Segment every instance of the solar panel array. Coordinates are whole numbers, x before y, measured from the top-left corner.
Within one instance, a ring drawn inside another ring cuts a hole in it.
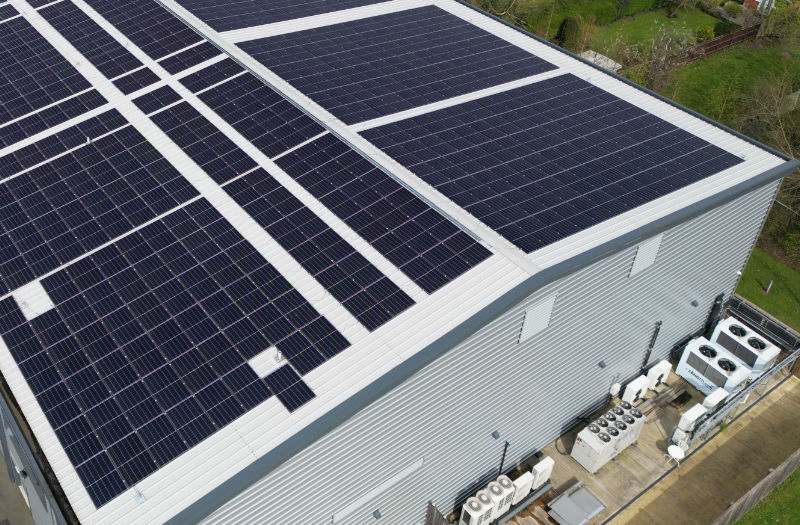
[[[95,89],[89,89],[78,94],[9,122],[5,124],[0,124],[0,147],[5,147],[45,131],[51,127],[65,122],[81,115],[91,110],[102,107],[108,102]]]
[[[9,4],[0,5],[0,22],[1,22],[14,17],[19,16],[19,14],[14,7]]]
[[[85,0],[87,4],[113,25],[132,42],[151,58],[157,60],[203,40],[198,34],[180,20],[167,11],[154,0],[131,2],[127,0]]]
[[[226,191],[285,249],[313,276],[355,317],[369,330],[376,329],[414,304],[413,300],[345,240],[264,170],[259,169],[225,186]]]
[[[733,166],[743,160],[569,73],[558,77],[365,131],[363,135],[428,183],[528,253]]]
[[[491,253],[438,212],[335,136],[327,134],[278,159],[277,164],[336,215],[423,289],[430,293],[440,288],[489,257]]]
[[[207,70],[202,70],[194,77],[188,77],[182,82],[193,91],[206,88],[199,96],[201,100],[269,157],[274,157],[325,131],[322,126],[249,72],[210,88],[208,86],[219,81],[216,76],[207,75]],[[227,72],[228,68],[223,65],[213,70]],[[202,83],[198,83],[199,77],[206,77]],[[238,72],[235,68],[230,73]]]
[[[142,66],[141,62],[135,57],[121,44],[72,2],[68,1],[61,1],[44,8],[39,11],[42,16],[104,75],[108,78],[114,78]]]
[[[85,120],[34,143],[16,150],[0,158],[0,180],[4,179],[38,164],[43,163],[72,149],[82,147],[88,142],[121,128],[130,125],[117,110],[113,109],[96,116]]]
[[[201,199],[40,281],[56,306],[28,323],[13,298],[0,301],[0,331],[95,505],[100,506],[274,394],[291,411],[315,396],[299,377],[347,347],[349,343],[207,202]],[[246,361],[274,345],[289,361],[263,379],[259,377]]]
[[[551,70],[555,66],[435,6],[429,6],[241,43],[238,46],[349,125]]]
[[[19,17],[0,24],[0,125],[91,88],[91,84],[37,31],[24,18]]]
[[[246,2],[239,0],[177,0],[180,4],[217,31],[225,31],[310,16],[383,2],[387,0],[253,0]]]
[[[159,81],[161,79],[147,67],[142,67],[142,68],[120,77],[114,80],[115,86],[127,95],[153,84]]]
[[[190,183],[132,127],[128,126],[28,171],[8,179],[0,185],[0,279],[4,289],[13,290],[152,219],[197,195]]]
[[[205,41],[184,51],[160,60],[159,64],[170,73],[175,74],[221,54],[220,50],[213,45],[209,41]]]

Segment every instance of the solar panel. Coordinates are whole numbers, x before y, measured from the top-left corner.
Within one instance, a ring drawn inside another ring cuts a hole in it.
[[[237,45],[346,123],[356,123],[467,93],[554,69],[553,65],[435,6],[428,6],[394,13],[241,43]]]
[[[217,31],[225,31],[304,17],[351,8],[383,2],[387,0],[253,0],[246,2],[239,0],[220,1],[216,0],[177,0],[180,4]]]
[[[365,137],[487,225],[528,253],[742,162],[743,160],[621,99],[574,76],[568,74],[363,132]]]
[[[9,4],[0,5],[0,22],[1,22],[14,17],[19,16],[19,14],[14,8],[14,7]]]
[[[110,79],[121,75],[142,66],[142,63],[123,46],[72,2],[62,1],[51,5],[39,11],[42,16],[104,75]]]
[[[269,157],[274,157],[325,131],[322,126],[252,74],[246,73],[198,94],[201,100]],[[191,79],[188,84],[196,85]]]
[[[181,100],[180,95],[167,85],[138,97],[133,100],[134,104],[142,111],[146,114],[151,114],[164,108]]]
[[[37,9],[51,3],[56,0],[27,0],[28,4],[30,4],[33,8]]]
[[[5,147],[30,137],[85,113],[102,106],[108,102],[94,89],[90,89],[78,95],[70,98],[0,126],[0,146]]]
[[[443,216],[335,136],[327,134],[278,159],[277,164],[336,215],[429,294],[438,289],[489,257],[491,253]]]
[[[164,131],[218,184],[222,184],[257,167],[257,163],[245,153],[217,128],[186,101],[151,115],[151,119]]]
[[[181,79],[182,84],[194,93],[197,93],[241,73],[245,72],[245,69],[229,58],[211,65]]]
[[[259,169],[225,186],[225,190],[286,250],[312,275],[352,314],[369,330],[374,330],[414,304],[413,300],[354,248],[263,169]]]
[[[144,1],[132,2],[125,0],[84,0],[88,4],[129,39],[152,59],[158,59],[201,41],[201,37],[189,27],[162,7],[155,1],[150,0]]]
[[[159,81],[159,77],[147,67],[143,67],[126,75],[116,79],[114,82],[115,86],[125,94],[130,94],[136,91]]]
[[[91,84],[21,16],[0,24],[0,125],[59,101],[79,92],[91,88]]]
[[[348,342],[295,291],[287,281],[202,198],[41,281],[56,307],[27,322],[13,297],[0,301],[0,332],[95,505],[99,507],[274,394],[291,411],[315,396],[299,376],[348,346]],[[246,361],[273,345],[289,360],[264,378],[258,376]]]
[[[95,117],[88,119],[62,131],[58,132],[0,158],[0,179],[5,179],[23,170],[44,162],[71,149],[83,146],[89,141],[95,139],[112,131],[130,125],[117,110],[110,110]]]
[[[161,60],[159,64],[170,73],[175,74],[221,54],[220,50],[209,42],[205,41],[204,42],[188,49],[177,54]]]
[[[9,289],[15,289],[154,218],[198,195],[189,182],[146,141],[131,125],[112,134],[94,141],[29,171],[6,180],[0,187],[0,280]]]

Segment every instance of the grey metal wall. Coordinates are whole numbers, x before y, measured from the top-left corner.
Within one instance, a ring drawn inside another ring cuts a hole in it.
[[[657,320],[663,323],[650,362],[665,358],[674,344],[702,327],[716,294],[732,292],[777,187],[772,184],[665,232],[655,265],[630,279],[629,274],[636,248],[626,249],[543,288],[466,339],[462,343],[306,449],[208,517],[207,523],[264,523],[274,525],[331,524],[333,515],[423,457],[424,467],[336,523],[410,525],[422,522],[428,500],[446,513],[480,484],[497,474],[505,440],[509,442],[506,469],[556,438],[584,411],[602,401],[611,384],[637,374]],[[549,328],[520,345],[518,339],[525,308],[552,293],[558,294]],[[382,517],[377,522],[372,512],[378,508]],[[491,436],[497,429],[500,439]]]
[[[10,408],[4,398],[0,394],[0,428],[3,432],[0,436],[0,452],[3,456],[9,472],[0,472],[0,476],[8,475],[11,481],[23,489],[29,504],[34,521],[38,525],[61,525],[66,523],[60,510],[46,482],[20,429],[12,416]]]
[[[650,362],[665,358],[674,344],[702,327],[717,293],[732,293],[777,186],[772,184],[665,232],[655,265],[632,278],[627,277],[637,248],[627,249],[543,288],[355,416],[208,517],[208,523],[331,524],[333,515],[422,457],[423,468],[336,523],[410,525],[422,522],[429,499],[445,513],[466,496],[465,490],[497,474],[504,442],[509,441],[506,469],[556,438],[576,417],[601,400],[613,382],[636,376],[657,321],[663,322]],[[558,294],[549,328],[521,345],[517,342],[525,308],[552,293]],[[378,508],[382,516],[377,522],[372,513]],[[497,441],[491,435],[496,429],[502,436]]]

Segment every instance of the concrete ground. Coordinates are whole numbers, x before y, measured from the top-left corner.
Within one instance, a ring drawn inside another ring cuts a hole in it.
[[[649,418],[638,441],[593,475],[585,471],[568,453],[581,426],[545,448],[543,452],[556,460],[551,480],[554,489],[543,502],[548,501],[579,480],[591,489],[607,506],[607,510],[593,520],[594,524],[607,522],[611,525],[636,524],[656,525],[665,524],[705,525],[711,522],[726,509],[730,501],[736,500],[761,480],[767,473],[800,447],[800,433],[796,424],[800,419],[800,379],[792,376],[756,404],[758,399],[787,376],[780,374],[750,397],[747,403],[733,414],[744,414],[721,432],[705,441],[698,441],[678,467],[665,461],[666,440],[676,425],[681,413],[702,399],[702,395],[673,374],[670,379],[673,394],[686,389],[687,394],[676,400],[667,391],[643,410]],[[529,508],[509,523],[519,525],[551,524],[542,506]]]
[[[2,455],[0,455],[0,525],[33,525],[34,523],[29,509],[17,485],[13,484],[9,479],[7,475],[6,465]]]

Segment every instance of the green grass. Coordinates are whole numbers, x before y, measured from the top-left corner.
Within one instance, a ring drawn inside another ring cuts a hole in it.
[[[642,49],[646,48],[652,40],[655,31],[659,25],[675,25],[686,28],[694,34],[700,28],[707,26],[714,26],[719,20],[697,9],[687,10],[681,10],[676,18],[667,18],[667,11],[662,9],[638,14],[632,19],[622,19],[606,26],[598,27],[592,41],[592,48],[602,53],[608,50],[619,37],[625,45],[635,45]]]
[[[781,321],[800,331],[800,272],[793,268],[781,262],[762,250],[756,248],[747,264],[737,290],[738,294],[760,307]],[[770,294],[766,295],[764,291],[767,287],[771,279],[774,281]]]
[[[748,45],[740,45],[672,71],[672,80],[662,94],[711,118],[729,125],[735,123],[750,92],[760,81],[770,79],[772,75],[788,70],[800,80],[800,50],[776,45],[765,45],[761,47],[752,47]]]
[[[800,523],[800,469],[792,474],[738,521],[736,525],[794,524]]]

